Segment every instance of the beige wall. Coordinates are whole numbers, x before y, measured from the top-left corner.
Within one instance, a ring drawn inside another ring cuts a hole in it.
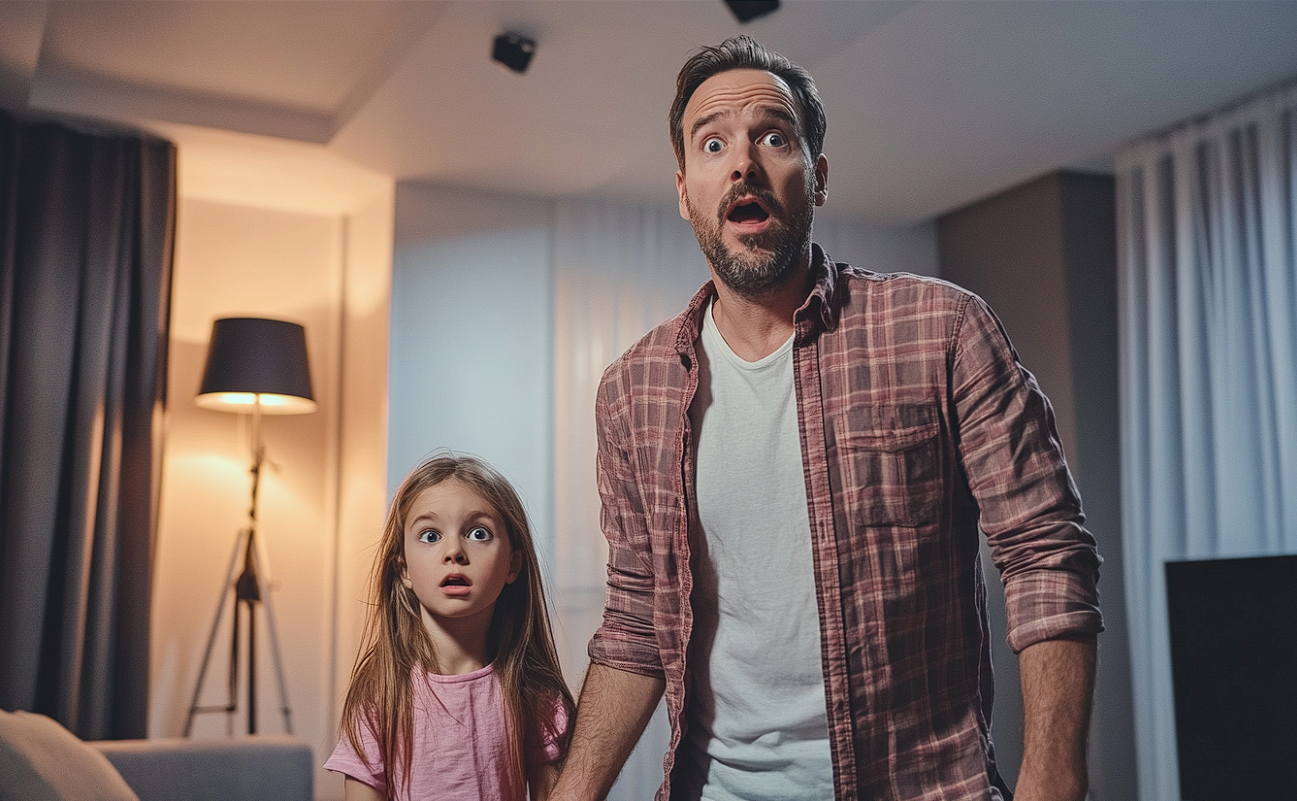
[[[175,736],[182,733],[218,605],[239,529],[245,525],[250,493],[249,421],[245,416],[204,410],[194,405],[213,319],[226,316],[266,316],[304,324],[318,411],[310,415],[265,417],[263,431],[270,468],[262,470],[258,533],[268,557],[273,614],[294,731],[312,744],[321,763],[334,743],[338,704],[358,645],[364,574],[385,507],[387,353],[393,202],[393,182],[329,158],[318,149],[189,129],[164,130],[180,147],[180,173],[162,504],[155,570],[150,736]],[[259,732],[278,733],[285,729],[265,611],[258,620]],[[224,704],[232,613],[227,604],[216,639],[199,704]],[[241,692],[237,716],[208,712],[195,718],[195,737],[246,731],[246,697]],[[317,777],[317,798],[341,798],[341,782],[322,772]]]

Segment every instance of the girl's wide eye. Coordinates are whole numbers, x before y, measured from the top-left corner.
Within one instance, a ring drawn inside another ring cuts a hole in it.
[[[707,153],[718,153],[722,148],[722,144],[720,140],[714,137],[706,140],[703,144],[703,150]]]
[[[485,542],[493,539],[493,534],[486,528],[480,526],[473,528],[467,532],[465,536],[467,540],[478,542]]]
[[[421,542],[432,543],[439,542],[442,538],[440,533],[431,529],[427,529],[419,532],[417,539]]]

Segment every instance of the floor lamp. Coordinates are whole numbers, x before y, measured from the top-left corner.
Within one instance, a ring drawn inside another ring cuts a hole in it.
[[[303,326],[275,319],[241,317],[215,320],[205,370],[196,403],[203,408],[251,415],[251,495],[246,526],[238,532],[195,688],[184,733],[189,737],[196,714],[221,711],[227,714],[227,727],[232,734],[233,716],[238,707],[238,682],[240,662],[241,620],[246,620],[247,666],[247,719],[249,735],[257,732],[257,648],[256,625],[258,606],[263,605],[286,730],[292,733],[291,716],[267,578],[268,564],[264,549],[256,536],[259,480],[266,459],[261,430],[262,416],[315,412]],[[223,615],[232,598],[233,608],[227,701],[224,705],[202,706],[198,703]]]

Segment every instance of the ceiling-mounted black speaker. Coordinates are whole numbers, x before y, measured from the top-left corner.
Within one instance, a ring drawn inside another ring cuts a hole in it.
[[[494,38],[492,58],[515,72],[521,73],[525,72],[534,53],[536,44],[534,40],[512,33],[502,33]]]
[[[769,14],[778,9],[780,4],[779,0],[723,0],[729,9],[741,23],[746,23],[756,18]]]

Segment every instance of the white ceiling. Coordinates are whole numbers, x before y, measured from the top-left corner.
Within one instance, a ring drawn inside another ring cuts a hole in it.
[[[745,31],[809,69],[817,79],[829,117],[830,209],[884,225],[921,221],[1058,167],[1104,167],[1120,144],[1297,76],[1297,3],[1290,0],[785,0],[774,14],[743,26],[719,0],[282,0],[0,2],[0,105],[21,111],[85,116],[139,124],[180,123],[316,143],[362,167],[394,177],[531,195],[591,194],[639,201],[674,202],[674,163],[664,122],[677,69],[694,47]],[[489,59],[492,38],[507,29],[535,39],[536,53],[526,74],[512,73]]]

